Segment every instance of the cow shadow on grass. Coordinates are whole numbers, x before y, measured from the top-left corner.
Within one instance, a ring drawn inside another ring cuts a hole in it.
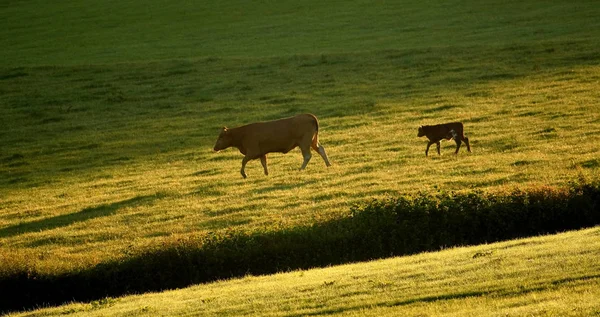
[[[78,212],[24,223],[0,229],[0,238],[10,237],[27,233],[54,229],[71,225],[75,223],[82,222],[92,219],[114,215],[120,209],[128,207],[133,207],[151,203],[153,201],[166,196],[160,192],[159,194],[139,196],[109,204],[105,204],[98,206],[85,208]]]

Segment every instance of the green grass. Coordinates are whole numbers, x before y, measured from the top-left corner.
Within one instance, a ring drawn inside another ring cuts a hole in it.
[[[600,303],[596,300],[600,294],[600,228],[559,234],[472,247],[457,248],[405,257],[303,271],[296,271],[261,277],[252,276],[190,287],[185,289],[117,298],[107,298],[89,303],[75,303],[55,308],[40,309],[33,312],[8,315],[13,316],[186,316],[192,315],[211,316],[225,315],[248,316],[299,316],[322,315],[345,316],[530,316],[593,316],[600,313]]]
[[[600,149],[594,145],[600,129],[598,106],[600,74],[600,8],[595,1],[555,1],[499,2],[456,1],[385,3],[360,2],[206,2],[128,1],[92,2],[5,1],[0,7],[0,171],[0,272],[7,274],[16,269],[58,273],[123,258],[169,242],[227,231],[274,231],[346,216],[355,203],[405,192],[480,189],[493,192],[515,187],[563,186],[580,175],[597,179]],[[270,175],[265,177],[258,162],[248,163],[246,181],[239,174],[241,155],[232,150],[211,153],[219,128],[292,115],[309,111],[321,118],[320,138],[334,166],[327,168],[316,154],[306,170],[300,173],[301,153],[270,154]],[[452,156],[452,143],[443,143],[442,156],[423,157],[426,141],[416,137],[417,125],[462,120],[475,152]]]
[[[326,57],[340,62],[320,64],[322,57],[248,59],[243,67],[234,60],[171,62],[144,65],[35,68],[21,68],[28,75],[4,80],[3,110],[2,161],[0,183],[3,196],[0,234],[4,248],[54,264],[77,265],[73,258],[94,263],[108,257],[118,257],[135,248],[182,236],[203,234],[215,230],[239,230],[273,229],[325,220],[345,214],[354,203],[400,192],[481,188],[492,190],[515,186],[564,185],[581,173],[591,176],[597,172],[598,148],[593,145],[600,126],[597,109],[599,68],[591,61],[574,66],[571,61],[597,50],[596,46],[557,44],[535,47],[537,55],[550,55],[539,63],[544,70],[524,70],[520,62],[522,48],[468,50],[458,49],[430,52],[413,52],[406,57],[400,52],[358,53]],[[275,118],[305,111],[316,113],[321,119],[321,140],[335,166],[328,169],[316,155],[303,173],[295,170],[302,164],[300,152],[270,155],[271,176],[265,177],[258,161],[247,166],[248,181],[238,175],[242,156],[233,150],[213,154],[211,148],[221,125],[233,126],[257,120]],[[462,119],[475,151],[452,156],[452,143],[443,144],[442,156],[423,157],[426,141],[415,136],[417,125]],[[407,59],[419,59],[419,69],[405,65]],[[505,74],[498,79],[473,80],[490,74]],[[188,71],[176,76],[170,75],[178,66]],[[375,76],[377,81],[368,81],[364,76]]]
[[[0,34],[0,64],[12,66],[39,65],[105,64],[210,57],[217,58],[310,55],[399,49],[403,50],[511,44],[526,44],[547,40],[595,40],[598,27],[598,10],[595,1],[579,1],[575,3],[561,0],[524,2],[518,1],[431,1],[426,5],[418,1],[391,2],[387,1],[329,1],[325,3],[313,0],[300,2],[287,0],[274,2],[265,1],[251,2],[237,0],[221,1],[173,1],[157,0],[149,2],[130,1],[64,1],[58,4],[40,0],[26,1],[5,1],[0,12],[3,27]]]

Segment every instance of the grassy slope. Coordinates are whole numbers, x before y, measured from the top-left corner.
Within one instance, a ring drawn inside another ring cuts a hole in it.
[[[274,230],[345,215],[354,202],[400,192],[419,190],[502,189],[513,186],[563,185],[578,174],[596,175],[600,164],[600,150],[593,145],[600,128],[598,108],[600,74],[598,37],[600,9],[594,1],[487,2],[465,1],[399,4],[362,2],[320,2],[234,3],[111,2],[82,2],[5,1],[0,9],[0,81],[0,271],[16,266],[48,271],[81,267],[134,253],[148,246],[222,230]],[[231,150],[216,154],[210,152],[219,127],[279,117],[305,111],[315,112],[321,119],[321,138],[335,166],[327,170],[316,156],[303,174],[295,171],[301,161],[299,153],[270,156],[271,175],[265,178],[257,161],[249,164],[245,182],[238,173],[241,156]],[[416,138],[416,125],[463,119],[475,153],[451,157],[451,145],[445,143],[442,157],[423,158],[424,140]]]
[[[160,316],[219,315],[275,316],[337,315],[344,316],[422,316],[426,315],[463,316],[588,316],[600,314],[600,264],[597,260],[600,255],[600,228],[579,231],[472,247],[457,248],[405,257],[305,271],[298,271],[270,276],[245,278],[200,285],[180,290],[103,300],[84,304],[74,304],[10,316]]]
[[[529,44],[533,41],[548,40],[594,39],[598,23],[595,1],[579,1],[575,4],[567,1],[489,1],[482,3],[475,1],[433,1],[425,5],[418,1],[391,2],[387,1],[329,1],[325,3],[312,0],[299,2],[290,0],[249,2],[240,0],[216,1],[177,1],[155,0],[150,2],[136,1],[64,1],[58,4],[41,0],[19,1],[3,1],[0,14],[3,25],[0,35],[0,44],[5,49],[0,52],[0,64],[11,66],[116,63],[165,59],[183,59],[201,57],[253,57],[355,52],[379,50],[509,44]]]

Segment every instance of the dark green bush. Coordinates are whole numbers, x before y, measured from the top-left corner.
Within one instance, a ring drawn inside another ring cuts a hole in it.
[[[32,272],[20,272],[0,279],[0,289],[8,291],[0,299],[0,312],[57,304],[70,301],[90,301],[112,296],[184,287],[193,284],[252,274],[266,274],[297,269],[303,269],[433,250],[454,246],[477,244],[588,227],[600,224],[600,185],[581,181],[567,189],[544,188],[512,191],[507,193],[486,193],[479,191],[467,193],[439,193],[434,195],[422,193],[383,200],[374,200],[351,209],[349,214],[335,220],[310,226],[290,228],[282,231],[246,233],[228,232],[197,239],[173,242],[121,261],[102,264],[84,271],[55,276],[47,276]]]

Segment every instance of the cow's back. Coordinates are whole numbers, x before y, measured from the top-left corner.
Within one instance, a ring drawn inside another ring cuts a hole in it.
[[[247,125],[243,127],[247,131],[246,133],[260,136],[264,135],[270,137],[289,137],[293,135],[302,135],[306,133],[312,133],[318,131],[318,125],[316,117],[310,114],[304,114],[270,121],[258,122]]]
[[[286,153],[307,140],[310,141],[318,130],[318,122],[315,116],[311,114],[302,114],[297,116],[262,122],[253,123],[239,128],[244,139],[243,143],[248,148],[259,154],[265,154],[271,152],[277,152]]]

